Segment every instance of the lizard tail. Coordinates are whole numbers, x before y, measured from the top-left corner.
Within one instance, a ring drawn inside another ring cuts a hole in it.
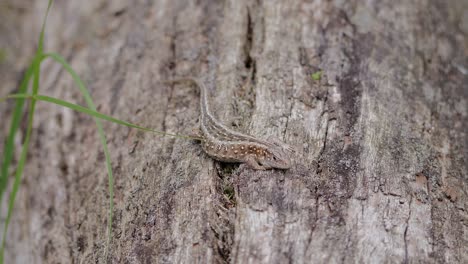
[[[210,113],[209,108],[209,104],[207,96],[207,89],[204,83],[197,78],[195,77],[181,77],[179,78],[175,78],[170,80],[162,81],[162,83],[171,85],[177,83],[190,82],[196,85],[200,90],[200,95],[201,99],[200,102],[201,116],[205,116]]]

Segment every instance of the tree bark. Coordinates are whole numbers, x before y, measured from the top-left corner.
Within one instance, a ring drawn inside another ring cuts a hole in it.
[[[5,263],[425,263],[468,263],[468,176],[467,172],[468,24],[468,2],[463,0],[369,1],[251,1],[241,0],[219,1],[97,1],[57,1],[52,8],[46,29],[45,50],[61,53],[85,81],[100,112],[147,127],[186,135],[197,126],[199,99],[197,88],[187,85],[168,86],[160,82],[178,76],[199,76],[207,83],[216,115],[224,122],[238,130],[266,139],[273,135],[292,146],[294,165],[290,170],[253,171],[244,165],[221,164],[210,159],[196,142],[146,133],[105,122],[115,180],[113,237],[109,258],[105,259],[106,231],[109,197],[104,157],[94,122],[90,117],[46,103],[38,104],[29,156],[8,234]],[[7,1],[0,8],[0,45],[6,55],[0,64],[1,96],[15,92],[35,48],[47,1]],[[66,72],[57,63],[47,62],[42,68],[40,93],[82,104],[84,100]],[[2,148],[7,134],[13,103],[0,103]],[[17,141],[17,157],[24,132],[25,124]],[[1,216],[4,222],[6,205],[4,201]]]

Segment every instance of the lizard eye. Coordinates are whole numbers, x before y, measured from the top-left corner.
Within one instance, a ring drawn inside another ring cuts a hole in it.
[[[276,161],[277,159],[277,157],[275,156],[273,156],[273,160]]]

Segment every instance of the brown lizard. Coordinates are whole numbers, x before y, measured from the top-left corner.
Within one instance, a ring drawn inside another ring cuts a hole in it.
[[[195,78],[190,77],[166,81],[165,83],[174,83],[187,81],[195,83],[200,88],[200,117],[200,129],[196,136],[201,140],[203,150],[211,157],[216,160],[224,162],[236,162],[245,163],[250,167],[257,170],[263,170],[275,168],[280,169],[289,169],[291,166],[291,162],[282,145],[274,140],[270,142],[256,138],[252,136],[234,131],[228,128],[215,118],[211,112],[207,95],[207,89],[204,83]]]

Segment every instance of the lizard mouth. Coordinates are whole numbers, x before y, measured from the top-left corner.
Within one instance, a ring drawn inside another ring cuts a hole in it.
[[[259,165],[263,167],[268,168],[270,167],[268,164],[263,161],[257,161]]]

